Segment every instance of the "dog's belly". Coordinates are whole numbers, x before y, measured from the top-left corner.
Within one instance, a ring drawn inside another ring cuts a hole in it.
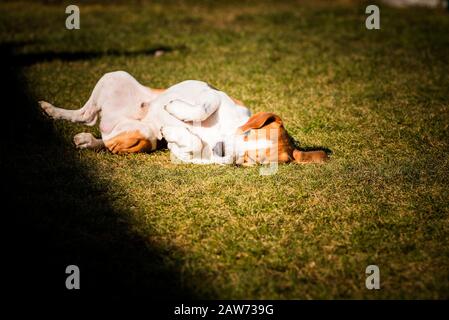
[[[93,103],[101,109],[100,129],[103,135],[108,135],[113,131],[117,124],[127,119],[140,120],[145,116],[147,109],[143,103],[151,101],[153,97],[151,91],[147,88],[143,86],[134,78],[126,72],[112,72],[104,75],[97,84],[98,90],[93,92]]]

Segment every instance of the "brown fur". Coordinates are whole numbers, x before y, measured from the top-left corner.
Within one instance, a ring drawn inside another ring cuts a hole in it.
[[[249,132],[245,137],[245,141],[257,141],[257,139],[264,139],[271,140],[275,139],[275,135],[273,134],[273,130],[277,130],[277,141],[272,141],[277,143],[277,162],[282,163],[292,162],[301,163],[322,163],[328,159],[327,154],[323,151],[301,151],[296,149],[290,137],[284,127],[281,118],[274,113],[264,112],[259,112],[254,115],[243,125],[238,130],[238,134],[243,134]],[[237,162],[244,165],[250,165],[256,163],[267,163],[276,161],[276,153],[268,148],[264,150],[257,150],[250,152],[246,151],[244,157]]]
[[[118,135],[111,139],[104,142],[106,147],[113,153],[116,154],[132,153],[141,152],[147,152],[153,149],[152,143],[147,139],[138,131],[133,131],[131,132],[125,132]]]
[[[166,91],[166,89],[162,88],[150,88],[150,89],[153,93],[160,94]]]

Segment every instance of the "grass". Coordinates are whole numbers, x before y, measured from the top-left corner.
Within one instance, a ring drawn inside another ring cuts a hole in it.
[[[259,169],[230,166],[171,164],[168,150],[117,157],[107,152],[75,151],[70,139],[83,130],[98,134],[98,130],[64,122],[51,123],[37,115],[36,126],[48,128],[43,135],[29,131],[22,146],[13,138],[5,166],[16,173],[17,189],[13,198],[27,214],[17,213],[17,227],[28,224],[28,231],[38,238],[23,238],[22,248],[36,247],[36,257],[54,268],[47,272],[48,279],[71,263],[80,264],[85,291],[113,287],[116,296],[143,291],[156,297],[170,287],[165,297],[184,296],[207,298],[302,299],[333,298],[368,299],[449,298],[449,126],[449,69],[447,58],[449,47],[449,16],[446,12],[423,9],[394,9],[381,5],[381,31],[365,30],[365,3],[348,2],[242,1],[220,3],[205,1],[80,2],[81,30],[65,30],[65,3],[56,1],[46,5],[34,2],[4,2],[0,4],[0,43],[14,46],[13,54],[32,101],[44,99],[58,106],[75,109],[83,105],[100,75],[113,70],[125,70],[150,87],[166,87],[186,79],[202,79],[241,100],[253,111],[274,111],[282,117],[290,134],[304,147],[325,147],[332,150],[331,161],[324,165],[282,165],[273,176],[259,176]],[[372,263],[381,267],[381,290],[365,289],[365,268]],[[163,47],[167,52],[158,58],[147,53]],[[18,114],[23,106],[16,104]]]

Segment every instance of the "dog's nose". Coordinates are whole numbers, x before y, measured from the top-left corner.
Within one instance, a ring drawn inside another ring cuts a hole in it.
[[[213,154],[220,157],[224,157],[225,155],[224,142],[222,141],[218,141],[220,142],[217,142],[215,146],[214,146],[212,150],[213,150]]]

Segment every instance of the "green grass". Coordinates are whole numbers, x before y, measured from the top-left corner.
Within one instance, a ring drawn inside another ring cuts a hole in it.
[[[172,276],[181,288],[189,291],[193,297],[212,298],[260,298],[281,299],[353,298],[449,298],[449,14],[425,9],[392,9],[381,5],[381,31],[369,31],[365,29],[365,4],[346,2],[249,1],[224,2],[113,2],[112,4],[81,2],[81,30],[68,31],[64,27],[66,6],[58,2],[46,6],[35,2],[5,2],[0,4],[0,42],[21,44],[14,53],[22,58],[31,57],[21,70],[34,100],[46,99],[57,106],[78,109],[87,99],[96,82],[107,71],[126,70],[147,86],[166,87],[186,79],[202,79],[244,102],[253,112],[272,111],[282,116],[287,129],[302,147],[326,147],[332,150],[331,161],[324,165],[282,165],[274,176],[259,176],[259,168],[172,164],[167,149],[150,154],[116,156],[107,152],[76,151],[71,142],[72,136],[84,130],[98,134],[98,130],[60,121],[52,125],[62,142],[39,140],[31,149],[15,153],[13,160],[41,164],[34,170],[35,179],[22,179],[31,185],[28,197],[35,208],[49,206],[55,209],[74,206],[79,209],[45,216],[39,223],[64,239],[65,232],[71,235],[60,246],[74,249],[63,258],[75,264],[82,259],[85,271],[105,258],[111,265],[134,264],[126,261],[127,237],[138,237],[148,248],[158,248],[157,261],[145,258],[145,250],[132,255],[140,264],[133,277],[150,274],[161,268],[176,270]],[[381,290],[366,290],[365,269],[371,263],[381,267]],[[117,273],[119,281],[151,290],[151,280],[132,278],[132,271]],[[84,244],[91,240],[107,252],[103,258],[85,256]],[[123,223],[126,227],[126,237],[109,240],[110,226]],[[173,49],[159,58],[141,52],[162,46]],[[51,53],[80,53],[78,59],[51,59]],[[57,190],[55,195],[40,187],[43,180]],[[87,179],[95,192],[87,192],[82,188]],[[122,253],[114,254],[113,244],[119,243]],[[77,169],[66,163],[76,163]]]

